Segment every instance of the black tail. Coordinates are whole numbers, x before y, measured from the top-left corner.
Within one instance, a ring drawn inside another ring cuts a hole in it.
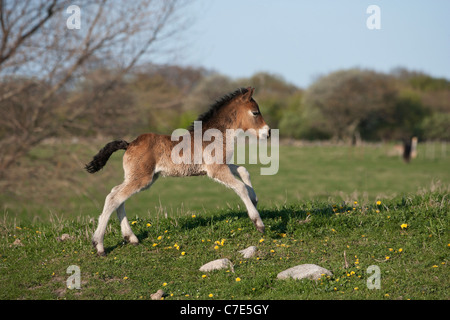
[[[126,150],[128,147],[129,143],[123,140],[117,140],[107,144],[99,151],[97,155],[94,156],[93,160],[89,163],[85,165],[85,169],[90,173],[94,173],[98,171],[103,168],[109,159],[112,154],[116,151],[121,149]]]

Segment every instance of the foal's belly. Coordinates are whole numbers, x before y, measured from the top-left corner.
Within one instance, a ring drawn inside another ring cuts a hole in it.
[[[206,175],[206,171],[204,170],[203,165],[197,164],[173,164],[169,165],[157,165],[155,169],[155,173],[156,173],[163,177],[176,177],[193,176],[197,176]]]

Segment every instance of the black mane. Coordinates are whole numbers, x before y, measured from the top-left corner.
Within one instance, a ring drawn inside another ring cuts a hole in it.
[[[239,88],[233,92],[225,95],[219,99],[212,105],[210,107],[207,111],[201,114],[195,121],[200,121],[205,122],[209,121],[220,108],[227,104],[235,98],[243,94],[247,93],[248,89],[246,88]],[[192,123],[187,130],[192,131],[194,130],[194,123]]]

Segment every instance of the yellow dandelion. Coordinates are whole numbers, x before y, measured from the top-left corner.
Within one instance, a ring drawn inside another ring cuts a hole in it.
[[[438,268],[438,266],[437,265],[433,265],[432,268]]]
[[[219,249],[219,246],[215,245],[217,246],[214,246],[214,249],[217,250]]]
[[[385,256],[385,260],[389,260],[391,258],[389,256]]]
[[[405,224],[401,224],[400,228],[401,226],[401,229],[405,229],[408,228],[408,224],[404,223]]]
[[[151,224],[149,223],[146,224],[147,227],[151,227]]]
[[[167,286],[167,283],[165,282],[161,285],[163,286]]]
[[[208,276],[204,274],[203,273],[202,278],[206,278]]]
[[[158,236],[157,239],[157,240],[161,240],[162,238],[162,236]]]
[[[123,279],[123,280],[127,280],[128,278],[126,275]]]
[[[236,282],[240,282],[241,280],[238,276],[235,280]]]
[[[376,203],[377,205],[381,205],[381,201],[377,201]]]
[[[211,299],[213,296],[213,294],[212,293],[208,295]]]
[[[398,251],[400,253],[404,250],[401,248],[399,248]]]
[[[181,254],[183,257],[186,253],[183,251],[182,253],[181,251]]]
[[[259,243],[265,242],[264,241],[264,239],[262,237],[259,241]]]
[[[132,221],[131,225],[132,224],[133,225],[137,223],[137,221]]]
[[[389,251],[392,252],[393,250],[393,248],[389,248]]]

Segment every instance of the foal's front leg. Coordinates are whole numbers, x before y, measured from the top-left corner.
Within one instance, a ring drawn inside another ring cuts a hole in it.
[[[246,168],[245,167],[232,164],[228,164],[229,167],[233,175],[240,177],[246,186],[250,198],[254,206],[256,207],[258,202],[258,199],[254,190],[250,179],[250,175]]]
[[[207,171],[208,176],[221,183],[233,189],[237,193],[244,203],[247,209],[249,217],[255,225],[258,231],[264,233],[265,228],[263,223],[258,212],[249,195],[249,192],[246,184],[234,177],[233,173],[230,169],[225,163],[221,165],[213,165],[208,168]]]

